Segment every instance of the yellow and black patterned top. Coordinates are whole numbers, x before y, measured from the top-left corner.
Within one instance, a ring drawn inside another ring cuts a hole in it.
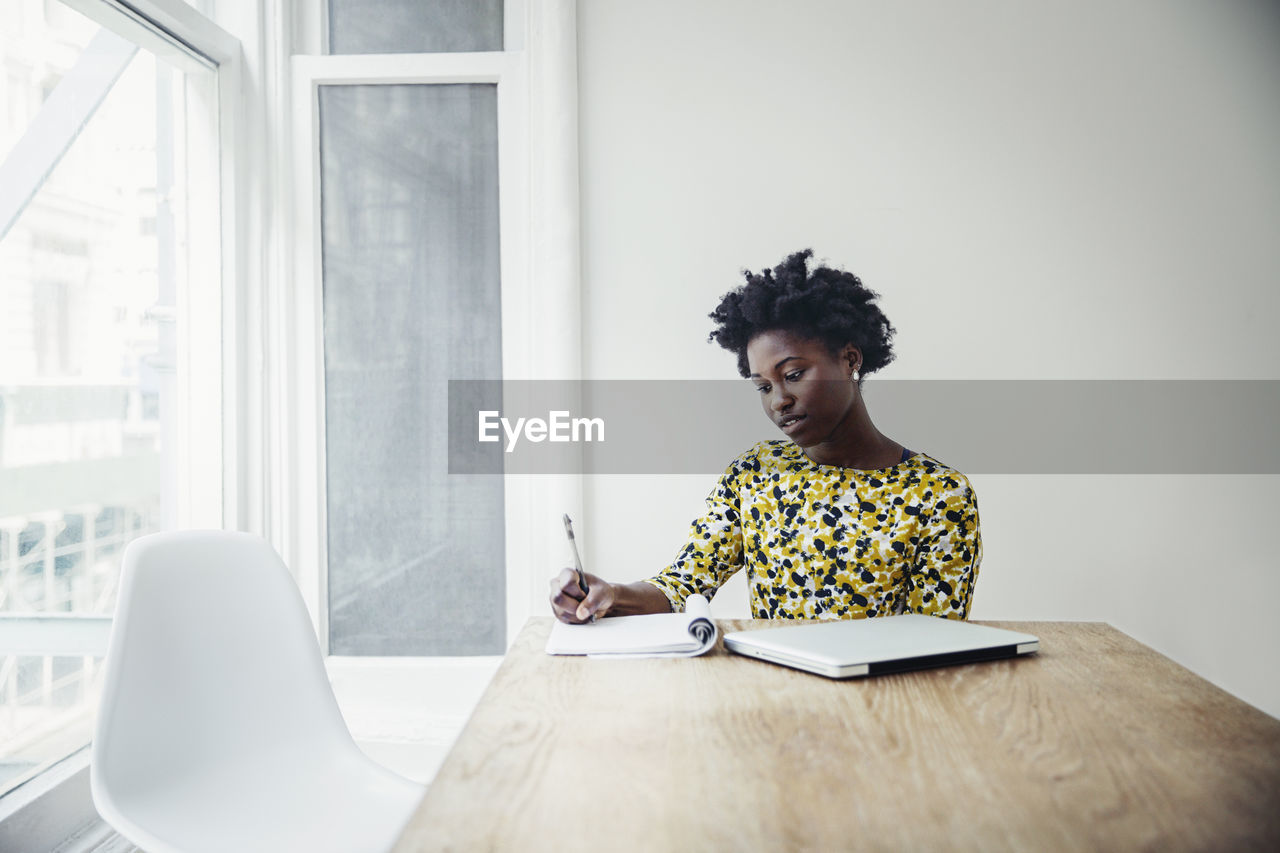
[[[737,571],[746,568],[752,614],[758,618],[848,619],[911,612],[966,619],[981,559],[981,542],[976,497],[965,475],[921,453],[885,469],[861,470],[813,463],[792,441],[777,440],[760,443],[734,461],[707,499],[707,513],[693,522],[690,539],[667,569],[647,580],[665,593],[677,612],[691,593],[711,595]]]

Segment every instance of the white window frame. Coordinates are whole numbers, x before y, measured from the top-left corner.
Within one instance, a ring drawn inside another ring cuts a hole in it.
[[[292,61],[296,259],[293,324],[279,330],[294,358],[293,405],[283,426],[297,448],[287,480],[296,486],[298,499],[285,563],[294,566],[323,646],[327,654],[324,402],[318,93],[320,86],[483,83],[496,84],[498,101],[500,242],[503,372],[505,378],[573,378],[579,373],[578,332],[576,139],[571,153],[556,153],[553,166],[539,162],[537,142],[546,129],[531,122],[530,53],[525,30],[524,2],[507,5],[507,49],[500,52],[361,55],[295,56]],[[573,509],[581,503],[578,477],[506,477],[507,637],[513,639],[545,593],[534,578],[550,578],[566,546],[544,533],[540,499],[555,500],[550,506]],[[532,3],[532,10],[566,12],[572,33],[573,3]],[[547,259],[567,247],[573,256],[554,269]],[[559,180],[561,187],[548,187],[549,180]],[[551,206],[554,213],[533,216]],[[535,84],[546,87],[545,74]]]
[[[216,194],[220,211],[190,210],[190,227],[220,235],[216,251],[195,243],[188,258],[188,269],[196,271],[178,294],[180,387],[183,391],[174,457],[182,467],[176,474],[182,484],[173,521],[179,526],[245,526],[246,487],[242,446],[245,382],[255,353],[243,346],[246,263],[240,249],[247,219],[239,214],[249,202],[246,142],[243,55],[240,40],[181,0],[60,0],[101,25],[178,66],[214,68],[214,88],[188,93],[216,99],[216,132],[187,134],[188,145],[198,146],[196,157],[217,162],[218,177],[192,188],[204,199]],[[95,849],[114,834],[96,817],[87,783],[90,751],[86,748],[62,760],[0,799],[0,849],[59,850]],[[108,620],[72,616],[61,626],[50,616],[37,621],[41,642],[74,647],[84,654],[104,655]],[[187,316],[220,317],[219,324],[193,325],[185,321]],[[220,447],[220,454],[191,453],[191,447]],[[216,269],[219,274],[201,279],[199,271]],[[22,626],[12,622],[7,628],[20,633]]]
[[[282,555],[297,577],[338,694],[387,697],[380,731],[446,747],[459,730],[501,657],[354,657],[330,655],[327,597],[323,341],[318,96],[319,86],[478,83],[497,84],[499,207],[503,378],[508,379],[573,379],[581,377],[576,102],[576,3],[571,0],[506,0],[503,52],[354,55],[297,55],[292,58],[293,233],[297,250],[293,260],[292,310],[272,329],[287,367],[275,431],[291,438],[281,477],[294,488],[280,533]],[[569,559],[559,514],[582,512],[581,476],[507,476],[504,481],[507,645],[513,642],[530,615],[549,613],[546,582]],[[327,30],[322,14],[295,21],[295,29],[312,50],[321,50]],[[397,708],[395,697],[407,694],[418,696],[411,711]]]
[[[295,127],[305,144],[300,147],[294,185],[299,189],[297,278],[295,335],[300,380],[295,387],[295,407],[288,414],[297,419],[288,431],[296,438],[298,464],[292,474],[300,495],[295,557],[285,563],[295,565],[325,653],[329,652],[326,574],[327,554],[323,349],[318,94],[320,87],[355,85],[437,85],[467,83],[497,84],[500,259],[504,374],[519,362],[509,346],[522,330],[506,328],[506,318],[522,314],[508,309],[527,295],[525,235],[516,224],[528,220],[524,212],[526,171],[519,162],[523,134],[522,61],[508,51],[465,54],[430,54],[294,56]],[[507,498],[508,550],[518,548],[519,526],[512,523],[524,509]],[[520,596],[519,576],[507,575],[508,589]]]
[[[180,374],[175,445],[166,450],[177,468],[169,474],[183,487],[174,491],[176,506],[170,520],[175,527],[222,526],[226,497],[236,491],[224,468],[224,422],[217,412],[228,407],[234,386],[224,378],[222,337],[231,324],[224,315],[224,298],[234,293],[233,258],[221,239],[214,250],[207,240],[191,241],[182,288],[178,294],[179,352],[175,368]],[[61,0],[104,27],[181,67],[215,71],[218,80],[211,86],[189,82],[188,93],[210,100],[217,95],[216,112],[222,116],[234,115],[227,77],[234,79],[238,42],[178,0],[145,0],[134,5],[155,15],[150,25],[132,8],[117,5],[113,0]],[[4,634],[26,644],[26,654],[36,654],[42,645],[58,649],[58,654],[102,655],[110,618],[79,615],[35,614],[3,617]],[[215,162],[220,177],[232,172],[228,162],[230,122],[216,117],[217,133],[212,123],[189,134],[188,143],[199,148],[195,156],[204,162]],[[189,210],[191,230],[216,234],[234,225],[234,213],[220,202],[218,216],[199,206]],[[214,185],[221,177],[191,186],[196,198],[223,198],[227,188]],[[187,45],[204,55],[197,60],[185,52],[174,32],[184,32]],[[192,325],[189,316],[222,317],[222,322]],[[223,452],[211,455],[191,452],[194,447],[218,447]],[[221,270],[221,277],[201,276],[201,271]],[[199,183],[204,177],[198,170],[190,176]],[[167,15],[166,8],[176,6],[176,15]]]
[[[234,248],[224,236],[235,227],[234,209],[227,202],[229,195],[228,177],[234,175],[235,92],[238,87],[239,41],[180,0],[130,0],[128,6],[115,0],[59,0],[94,21],[181,68],[214,71],[211,86],[188,81],[188,95],[216,101],[216,114],[208,125],[187,136],[197,158],[217,164],[217,176],[203,183],[203,172],[193,173],[192,194],[199,198],[219,198],[219,214],[195,206],[189,212],[191,230],[222,235],[215,249],[206,241],[191,241],[185,279],[177,298],[179,396],[174,446],[168,451],[178,468],[170,473],[182,487],[176,490],[177,504],[171,520],[176,527],[220,527],[237,484],[229,478],[225,427],[236,389],[223,367],[227,336],[234,333],[233,318],[225,308],[234,299],[235,277]],[[187,319],[193,316],[222,318],[220,323],[191,324]],[[222,454],[194,453],[193,448],[219,447]],[[219,269],[218,277],[203,273]]]

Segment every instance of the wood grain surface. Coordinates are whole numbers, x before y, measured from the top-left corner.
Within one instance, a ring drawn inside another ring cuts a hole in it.
[[[396,851],[577,850],[605,851],[923,849],[1280,850],[1280,723],[1113,628],[1101,623],[986,622],[1040,636],[1042,650],[1032,657],[838,682],[716,650],[696,659],[596,660],[543,654],[551,619],[533,618],[517,639],[401,838]],[[721,621],[722,631],[766,628],[778,622]]]

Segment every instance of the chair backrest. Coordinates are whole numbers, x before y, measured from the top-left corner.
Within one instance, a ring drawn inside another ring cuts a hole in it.
[[[336,705],[308,614],[294,581],[272,547],[254,535],[223,531],[181,531],[148,535],[132,542],[126,549],[92,753],[93,790],[139,791],[165,785],[165,781],[216,769],[218,763],[253,755],[279,757],[320,749],[357,750]]]

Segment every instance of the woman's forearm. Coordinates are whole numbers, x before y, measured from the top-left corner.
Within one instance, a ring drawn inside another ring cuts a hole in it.
[[[672,612],[670,603],[665,594],[652,584],[642,581],[629,584],[614,584],[615,600],[609,611],[609,616],[617,616],[664,613]]]

